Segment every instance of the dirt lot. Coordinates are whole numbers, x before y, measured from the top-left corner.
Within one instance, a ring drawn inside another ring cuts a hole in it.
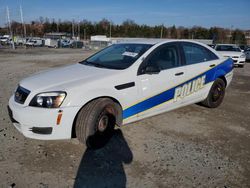
[[[0,187],[16,187],[20,188],[35,187],[131,187],[241,187],[250,187],[250,66],[249,62],[244,69],[235,69],[235,74],[232,84],[227,91],[224,102],[218,109],[208,109],[196,104],[134,123],[117,130],[115,135],[105,148],[94,151],[88,150],[75,139],[59,141],[41,141],[24,138],[12,125],[8,117],[6,108],[9,97],[13,92],[19,80],[35,72],[66,64],[75,63],[92,53],[80,50],[62,49],[46,49],[17,50],[13,52],[5,50],[0,51],[0,147]]]

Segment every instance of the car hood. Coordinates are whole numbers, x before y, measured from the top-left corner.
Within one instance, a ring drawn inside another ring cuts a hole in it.
[[[79,81],[82,81],[79,83],[83,83],[93,81],[99,79],[101,79],[107,76],[111,76],[116,73],[120,71],[117,70],[107,69],[84,65],[83,65],[79,63],[72,65],[63,67],[37,73],[30,76],[22,80],[20,83],[21,86],[31,91],[39,90],[42,91],[48,91],[53,88],[61,86],[61,89],[65,89],[67,88],[62,88],[67,84]]]
[[[240,56],[244,53],[240,52],[237,52],[229,51],[219,51],[217,52],[226,57]]]

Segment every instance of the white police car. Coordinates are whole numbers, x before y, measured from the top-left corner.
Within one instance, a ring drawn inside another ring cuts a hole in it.
[[[190,104],[201,102],[208,107],[214,108],[220,105],[225,94],[225,88],[230,84],[233,74],[233,61],[220,55],[214,50],[200,43],[186,40],[142,40],[111,45],[79,63],[46,72],[36,74],[21,81],[18,86],[15,93],[9,100],[9,114],[14,125],[24,136],[37,139],[51,140],[58,139],[68,139],[75,136],[88,146],[93,147],[103,144],[110,138],[115,125],[119,126]]]

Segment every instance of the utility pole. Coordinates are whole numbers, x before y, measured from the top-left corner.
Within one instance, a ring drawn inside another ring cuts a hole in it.
[[[21,22],[23,26],[24,34],[24,36],[23,36],[25,39],[26,41],[26,27],[23,17],[23,12],[21,4],[20,7],[20,12]]]
[[[84,40],[86,43],[86,28],[84,28]]]
[[[11,44],[12,44],[12,48],[15,49],[14,40],[12,31],[10,18],[9,9],[7,5],[6,9],[6,13],[7,15],[8,25],[9,29],[11,38],[12,39]]]
[[[78,40],[80,40],[80,20],[78,23]]]
[[[74,40],[74,19],[72,22],[72,37]]]
[[[163,27],[164,25],[162,23],[161,29],[161,33],[160,38],[164,37],[163,36]]]
[[[57,32],[59,32],[59,20],[57,20]]]
[[[110,39],[111,41],[111,37],[112,33],[111,34],[112,30],[111,32],[112,28],[112,24],[110,20],[109,34]]]
[[[233,43],[233,36],[232,35],[233,25],[231,25],[230,32],[230,43]]]

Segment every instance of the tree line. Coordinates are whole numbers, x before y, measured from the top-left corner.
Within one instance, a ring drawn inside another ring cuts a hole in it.
[[[86,20],[82,20],[78,22],[74,21],[64,21],[40,17],[37,21],[32,21],[28,24],[25,24],[26,32],[26,37],[43,37],[45,33],[56,32],[64,32],[72,34],[74,33],[75,36],[80,36],[81,39],[90,39],[90,36],[97,35],[103,35],[115,37],[122,37],[155,38],[187,39],[210,39],[214,41],[214,43],[227,43],[246,44],[245,34],[242,30],[238,29],[233,30],[217,27],[206,28],[198,26],[194,26],[190,28],[173,26],[167,27],[163,25],[150,26],[145,24],[138,24],[134,21],[129,19],[120,24],[115,24],[110,21],[106,19],[103,19],[98,22],[93,22]],[[16,21],[12,21],[11,26],[12,31],[14,35],[24,36],[23,24]],[[8,26],[0,28],[0,33],[1,35],[9,33],[9,28]]]

